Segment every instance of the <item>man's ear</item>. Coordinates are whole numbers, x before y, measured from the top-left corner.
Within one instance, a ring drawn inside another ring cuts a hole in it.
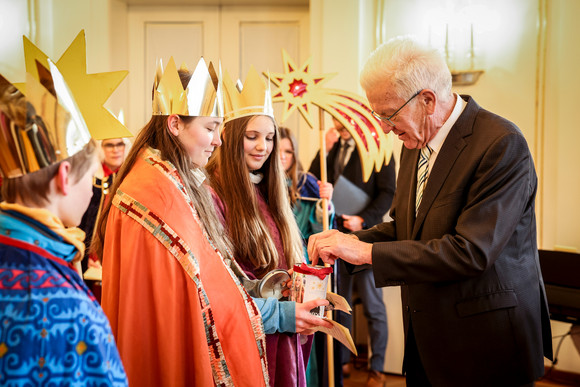
[[[72,182],[70,174],[71,169],[71,165],[69,161],[64,161],[60,163],[57,174],[55,177],[56,187],[61,194],[65,196],[69,193]]]
[[[432,90],[428,89],[423,89],[425,90],[422,90],[418,97],[423,103],[425,105],[427,114],[434,114],[437,102],[437,96]]]
[[[175,136],[178,136],[179,132],[179,120],[180,122],[178,115],[174,114],[168,116],[167,120],[167,124],[170,132],[171,133]]]

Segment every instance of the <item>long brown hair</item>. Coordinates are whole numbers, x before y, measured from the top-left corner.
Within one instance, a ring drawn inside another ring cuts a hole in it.
[[[207,169],[212,177],[212,186],[227,208],[226,224],[234,247],[234,257],[243,264],[253,266],[256,276],[260,277],[279,266],[280,254],[277,250],[267,224],[260,210],[254,186],[250,179],[244,155],[244,138],[247,125],[255,115],[236,119],[225,123],[222,135],[222,145],[209,161]],[[258,172],[263,173],[263,178],[258,187],[279,230],[283,246],[283,253],[289,268],[302,261],[303,252],[301,236],[292,211],[285,181],[285,174],[279,158],[278,130],[274,124],[276,132],[272,152],[262,167]]]
[[[193,203],[202,223],[218,250],[227,257],[226,249],[231,249],[230,241],[224,235],[223,227],[217,217],[211,195],[204,183],[198,187],[195,178],[190,170],[199,166],[194,165],[180,141],[170,132],[167,122],[168,116],[152,116],[151,120],[139,133],[125,161],[119,171],[110,192],[116,192],[119,187],[134,165],[142,149],[149,147],[159,150],[161,158],[172,163],[176,168]],[[101,216],[97,221],[97,225],[91,245],[91,249],[97,256],[102,258],[106,224],[111,207],[112,200],[109,200]],[[187,124],[195,119],[195,117],[179,116],[182,121]],[[187,84],[188,78],[182,78],[182,83]]]

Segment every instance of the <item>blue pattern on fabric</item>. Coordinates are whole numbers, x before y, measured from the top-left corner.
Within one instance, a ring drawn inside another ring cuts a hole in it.
[[[9,234],[10,238],[16,239],[27,243],[36,245],[51,254],[59,257],[70,263],[78,251],[76,247],[64,241],[62,237],[35,220],[27,217],[15,211],[0,211],[0,235],[5,235]]]
[[[0,386],[127,386],[127,379],[115,343],[109,323],[103,311],[78,274],[71,268],[56,260],[45,257],[46,253],[34,246],[21,248],[11,245],[21,240],[11,237],[28,233],[42,239],[49,239],[50,231],[20,217],[19,222],[13,222],[6,213],[0,213],[0,227],[3,231],[0,243]],[[40,240],[38,246],[54,245],[50,241]]]

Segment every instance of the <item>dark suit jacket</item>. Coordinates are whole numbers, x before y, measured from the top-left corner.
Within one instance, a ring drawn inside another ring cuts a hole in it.
[[[357,215],[363,218],[367,228],[382,223],[384,216],[390,208],[394,196],[396,180],[395,169],[395,163],[391,157],[389,164],[383,166],[379,172],[373,171],[368,181],[363,182],[362,166],[356,146],[343,170],[342,175],[364,191],[372,199],[364,210],[357,214],[347,214],[350,215]],[[328,180],[331,184],[335,183],[333,173],[335,161],[338,156],[340,148],[340,141],[337,141],[327,155],[327,172]],[[311,165],[309,171],[320,180],[320,159],[318,153]]]
[[[417,163],[420,151],[403,148],[396,192],[391,212],[394,220],[355,234],[363,241],[373,242],[372,259],[376,287],[401,284],[406,334],[414,334],[426,373],[434,386],[515,386],[533,381],[544,373],[543,356],[552,357],[551,332],[544,287],[538,259],[534,205],[537,183],[533,160],[521,131],[512,123],[483,109],[470,96],[461,96],[469,102],[448,135],[432,169],[416,219],[415,202]]]

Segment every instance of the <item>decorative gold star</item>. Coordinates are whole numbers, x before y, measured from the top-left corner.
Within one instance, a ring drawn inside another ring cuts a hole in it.
[[[308,59],[299,69],[286,51],[282,50],[284,73],[270,73],[270,79],[278,88],[273,94],[273,102],[284,102],[284,110],[281,122],[285,121],[294,110],[298,109],[310,127],[314,127],[314,120],[313,115],[314,105],[327,112],[344,126],[354,138],[361,161],[363,176],[365,182],[370,177],[373,167],[378,171],[391,159],[393,143],[392,135],[385,135],[381,128],[380,123],[372,114],[366,99],[354,93],[342,90],[322,88],[322,85],[335,74],[312,75],[308,72],[311,59]]]
[[[98,139],[125,137],[133,137],[131,133],[112,113],[103,106],[113,92],[127,75],[129,71],[121,71],[86,74],[86,45],[84,29],[77,36],[56,64],[75,98],[76,103],[84,118],[88,128],[93,138]],[[26,71],[34,76],[38,81],[42,82],[43,74],[49,71],[48,56],[39,49],[27,38],[23,36]],[[24,92],[26,96],[26,91],[21,85],[16,85]]]
[[[272,98],[273,102],[284,102],[284,111],[282,121],[283,123],[294,110],[298,109],[310,127],[314,127],[314,119],[312,113],[314,109],[313,104],[320,103],[324,97],[325,93],[321,86],[337,74],[323,74],[314,76],[308,72],[311,59],[309,58],[299,69],[295,64],[286,51],[282,49],[283,63],[285,73],[270,73],[270,80],[279,88],[273,92]]]

